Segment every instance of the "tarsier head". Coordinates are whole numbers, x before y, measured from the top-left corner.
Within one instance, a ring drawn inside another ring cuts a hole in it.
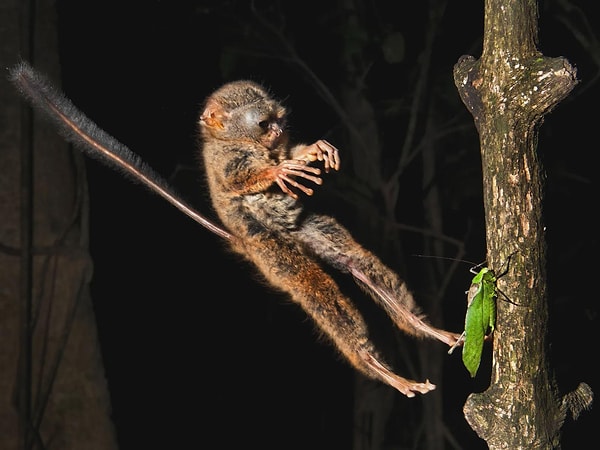
[[[251,141],[262,145],[270,149],[274,148],[285,141],[286,109],[276,100],[260,85],[246,79],[225,84],[211,95],[206,101],[203,113],[201,114],[199,122],[202,133],[217,139]]]

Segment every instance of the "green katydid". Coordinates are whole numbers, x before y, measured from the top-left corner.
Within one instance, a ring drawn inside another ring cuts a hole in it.
[[[471,377],[475,377],[480,364],[485,337],[492,334],[495,328],[496,314],[496,299],[497,295],[496,286],[496,277],[493,271],[488,268],[482,268],[479,272],[475,272],[472,268],[471,272],[476,273],[471,282],[471,286],[467,292],[467,310],[465,320],[465,329],[458,341],[463,342],[462,355],[463,363],[469,372]],[[455,345],[449,351],[451,354],[456,346]]]
[[[484,267],[477,272],[475,267],[470,270],[475,275],[472,280],[470,288],[467,292],[467,310],[465,320],[465,329],[455,345],[447,352],[451,354],[456,347],[462,343],[462,360],[471,377],[475,377],[479,367],[485,338],[491,335],[495,329],[496,319],[496,302],[498,291],[496,284],[497,278],[493,270]],[[508,271],[508,268],[501,276]]]
[[[447,353],[452,354],[455,349],[462,344],[462,361],[473,379],[479,368],[485,339],[490,337],[495,329],[496,319],[496,301],[498,293],[505,295],[496,286],[497,277],[492,269],[484,267],[478,271],[476,269],[484,263],[471,267],[470,272],[476,275],[472,279],[470,288],[467,292],[467,310],[465,318],[465,329],[457,341]],[[498,276],[502,276],[508,272],[508,264],[506,270]],[[514,252],[507,258],[509,263]]]

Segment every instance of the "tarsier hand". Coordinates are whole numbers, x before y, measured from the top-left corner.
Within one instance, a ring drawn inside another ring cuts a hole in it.
[[[324,164],[324,169],[327,173],[332,169],[339,170],[340,164],[339,152],[337,148],[324,140],[319,140],[312,144],[296,148],[293,155],[294,159],[281,162],[276,168],[275,181],[282,191],[293,198],[297,199],[298,195],[289,188],[288,184],[300,190],[310,197],[314,191],[290,177],[299,177],[313,182],[318,185],[322,185],[322,179],[317,175],[321,175],[321,170],[317,168],[309,166],[307,162],[322,161]]]
[[[312,167],[307,165],[307,161],[299,159],[293,160],[284,160],[274,168],[275,176],[275,181],[282,191],[297,200],[298,195],[289,188],[287,184],[288,184],[300,190],[310,197],[313,193],[313,190],[301,184],[292,177],[299,177],[313,182],[318,185],[322,185],[322,179],[318,176],[322,171],[318,168]]]
[[[335,146],[324,140],[317,140],[315,143],[301,147],[296,148],[293,155],[294,159],[300,159],[308,162],[321,161],[324,163],[324,169],[327,173],[332,169],[339,170],[340,164],[339,150]]]

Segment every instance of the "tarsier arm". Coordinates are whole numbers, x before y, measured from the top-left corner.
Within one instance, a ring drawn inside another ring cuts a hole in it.
[[[265,191],[274,183],[278,185],[281,190],[288,195],[297,199],[298,195],[289,188],[288,184],[301,191],[305,194],[310,196],[314,193],[313,189],[307,187],[291,177],[299,177],[313,182],[318,185],[322,185],[322,179],[316,175],[320,175],[320,169],[306,165],[306,162],[301,160],[285,160],[276,165],[260,169],[244,176],[240,176],[238,181],[232,182],[237,195],[246,195]]]

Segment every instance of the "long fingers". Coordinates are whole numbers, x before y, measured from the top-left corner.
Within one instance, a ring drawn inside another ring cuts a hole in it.
[[[304,160],[286,160],[281,163],[275,180],[277,184],[284,193],[296,199],[298,198],[298,195],[291,190],[288,185],[295,187],[307,195],[312,196],[314,191],[295,180],[294,177],[299,177],[310,181],[320,186],[324,182],[320,177],[316,176],[320,174],[321,170],[314,167],[308,166]]]
[[[316,175],[320,174],[320,170],[316,168],[316,171],[312,170],[309,171],[290,169],[286,167],[282,167],[282,170],[278,177],[282,178],[289,179],[288,175],[296,177],[300,177],[309,180],[318,185],[322,185],[323,181],[320,177],[311,175],[311,173]],[[315,168],[306,167],[306,169],[313,169]]]
[[[316,153],[317,159],[324,162],[324,170],[328,173],[330,169],[339,170],[340,164],[339,150],[334,146],[325,140],[319,140],[314,144],[317,150]]]
[[[275,181],[284,193],[296,199],[298,198],[298,195],[287,187],[286,182],[298,189],[305,193],[306,195],[311,196],[313,195],[313,190],[307,187],[284,175],[282,175]]]

